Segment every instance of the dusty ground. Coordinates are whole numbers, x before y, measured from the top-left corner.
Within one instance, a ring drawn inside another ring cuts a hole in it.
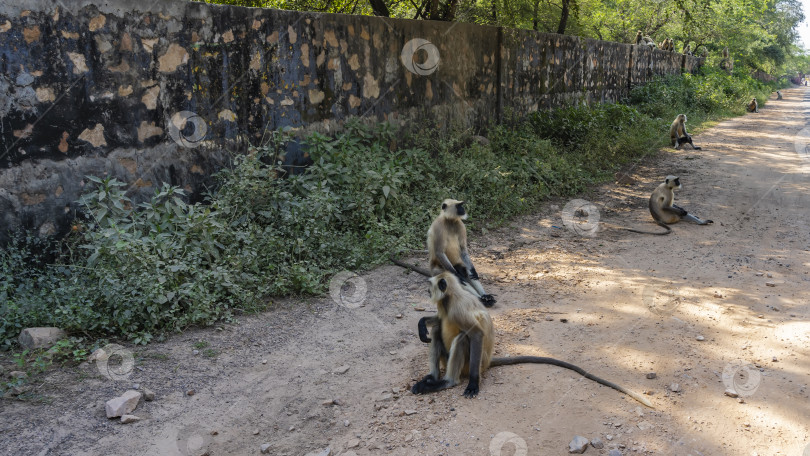
[[[539,364],[496,368],[483,380],[481,395],[472,401],[461,397],[462,386],[426,398],[408,393],[409,385],[426,373],[427,347],[415,337],[416,321],[433,310],[423,279],[393,266],[383,266],[352,281],[339,304],[331,299],[281,302],[275,311],[241,320],[240,324],[187,332],[146,348],[132,347],[137,364],[126,380],[110,381],[90,365],[53,372],[34,385],[43,402],[0,401],[0,454],[95,455],[259,454],[261,444],[270,443],[270,455],[301,455],[331,447],[332,454],[459,455],[564,455],[575,434],[603,440],[605,449],[588,448],[586,455],[605,455],[615,447],[625,455],[801,455],[810,442],[810,275],[810,162],[794,150],[794,138],[810,119],[810,90],[799,88],[785,91],[785,101],[772,100],[759,113],[724,122],[694,137],[704,151],[668,151],[658,160],[632,168],[628,185],[610,185],[582,197],[597,205],[602,220],[655,230],[645,206],[650,191],[668,174],[680,175],[684,186],[676,201],[700,216],[715,220],[714,226],[676,225],[672,236],[647,236],[606,229],[587,237],[565,228],[560,216],[567,201],[552,201],[539,213],[516,221],[509,227],[475,237],[470,250],[488,291],[499,296],[493,312],[498,335],[497,354],[536,354],[562,358],[637,391],[649,393],[656,409],[648,409],[626,396],[562,369]],[[125,425],[105,418],[103,403],[134,385],[156,391],[156,401],[138,405],[139,423]],[[194,344],[202,340],[218,355],[193,354]],[[736,386],[742,397],[736,399],[723,395],[728,386]],[[366,287],[365,300],[355,302]]]

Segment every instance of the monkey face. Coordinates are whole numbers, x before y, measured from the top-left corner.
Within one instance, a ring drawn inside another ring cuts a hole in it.
[[[463,207],[464,201],[460,201],[451,199],[445,199],[442,205],[442,210],[447,218],[454,219],[458,218],[459,219],[464,220],[467,218],[467,214],[465,208]]]
[[[440,274],[430,278],[429,280],[431,284],[430,291],[431,298],[435,301],[438,301],[442,299],[448,287],[448,277],[452,277],[449,273],[444,272]]]
[[[674,189],[681,189],[682,187],[679,177],[670,175],[666,178],[665,182],[669,188]]]

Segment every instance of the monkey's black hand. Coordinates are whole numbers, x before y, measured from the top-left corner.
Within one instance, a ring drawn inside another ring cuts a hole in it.
[[[486,307],[488,308],[494,306],[497,301],[496,300],[494,296],[490,294],[486,294],[479,297],[480,302]]]
[[[467,284],[467,279],[466,275],[463,275],[456,272],[455,274],[459,281],[462,286]]]
[[[425,376],[422,380],[418,382],[412,387],[411,392],[414,394],[423,394],[431,392],[438,391],[443,385],[444,381],[436,378],[429,374],[430,375]]]
[[[430,343],[432,340],[428,336],[428,331],[427,327],[426,322],[430,317],[422,317],[418,323],[418,332],[420,340],[425,343]]]
[[[473,382],[472,380],[471,380],[468,385],[464,392],[464,397],[471,398],[473,398],[477,396],[479,392],[479,385],[478,381]]]

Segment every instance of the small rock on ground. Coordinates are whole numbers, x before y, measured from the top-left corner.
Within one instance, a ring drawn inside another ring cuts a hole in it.
[[[19,379],[27,377],[27,373],[22,371],[12,371],[8,374],[10,378]]]
[[[679,384],[677,383],[672,383],[670,386],[670,390],[673,392],[680,392],[681,390],[681,388]]]
[[[106,402],[105,407],[106,414],[108,418],[114,418],[122,416],[131,412],[136,408],[142,395],[141,393],[133,390],[128,390],[123,395],[110,400]]]
[[[22,330],[17,340],[24,349],[32,349],[49,348],[55,344],[59,340],[67,337],[67,334],[61,329],[54,327],[36,327],[32,328],[27,328]]]
[[[569,444],[569,453],[580,454],[584,453],[590,441],[586,438],[581,436],[575,436]]]
[[[604,447],[604,443],[598,438],[593,438],[590,443],[593,448],[597,449],[601,449]]]
[[[137,416],[133,415],[126,414],[122,416],[121,417],[121,423],[126,424],[136,422],[141,420],[141,418]]]
[[[270,443],[266,443],[261,445],[260,450],[262,454],[266,454],[269,452],[271,445]]]

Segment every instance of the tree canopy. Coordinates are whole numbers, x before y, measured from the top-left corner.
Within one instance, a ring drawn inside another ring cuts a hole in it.
[[[618,42],[631,42],[639,30],[657,42],[672,37],[679,52],[689,43],[693,53],[717,56],[723,48],[728,47],[738,67],[778,75],[805,71],[810,60],[798,43],[797,27],[804,19],[801,2],[797,0],[204,0],[210,2],[245,6],[334,13],[383,16],[401,18],[464,22],[536,30],[542,32],[567,34]]]

